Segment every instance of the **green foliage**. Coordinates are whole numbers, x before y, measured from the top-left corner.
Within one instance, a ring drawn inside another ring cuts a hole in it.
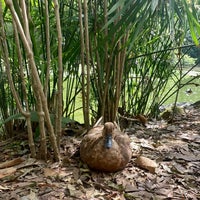
[[[25,118],[21,113],[17,113],[17,114],[12,115],[7,118],[3,121],[0,121],[0,127],[4,124],[8,123],[8,122],[12,121],[14,122],[16,120],[21,120],[21,121],[25,120]],[[31,114],[31,122],[37,122],[37,123],[39,122],[39,118],[37,113],[36,111],[32,111]],[[74,122],[74,120],[70,120],[72,119],[66,117],[62,117],[62,126],[65,127],[66,125],[67,124],[71,122]],[[51,114],[50,118],[51,117],[52,124],[55,120],[55,115]]]

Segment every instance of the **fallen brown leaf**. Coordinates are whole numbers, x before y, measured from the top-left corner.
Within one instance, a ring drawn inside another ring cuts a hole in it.
[[[56,170],[48,168],[44,168],[44,176],[47,177],[55,177],[59,174],[58,173]]]
[[[138,166],[142,168],[147,170],[152,173],[155,173],[155,170],[157,166],[156,162],[150,159],[143,156],[139,156],[135,161],[135,162],[137,165]]]
[[[16,172],[16,168],[12,167],[8,168],[2,169],[0,171],[0,179],[10,175]]]
[[[24,159],[20,157],[15,159],[7,161],[6,161],[2,163],[0,163],[0,169],[1,169],[14,166],[19,164],[23,162],[24,160]]]

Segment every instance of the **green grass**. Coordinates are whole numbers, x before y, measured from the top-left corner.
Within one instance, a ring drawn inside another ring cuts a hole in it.
[[[76,109],[79,109],[75,111],[74,116],[74,120],[75,120],[81,123],[84,123],[83,114],[83,110],[78,108],[82,108],[82,98],[80,94],[79,94],[76,99]]]
[[[193,103],[199,100],[200,100],[200,92],[199,94],[200,88],[200,78],[196,78],[196,79],[191,82],[192,83],[187,84],[179,90],[178,98],[177,102],[182,103],[184,102]],[[167,105],[173,103],[174,103],[176,95],[175,93],[174,95],[169,98],[164,104]],[[193,78],[191,75],[187,75],[182,81],[181,84],[185,84],[186,83]],[[171,86],[175,83],[171,80],[169,80],[169,82],[166,88],[166,91],[170,90]],[[190,89],[191,93],[188,92]]]

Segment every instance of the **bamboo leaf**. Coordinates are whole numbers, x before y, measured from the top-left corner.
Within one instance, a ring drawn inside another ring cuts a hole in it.
[[[195,15],[193,15],[191,11],[190,11],[186,2],[184,1],[183,1],[186,11],[188,21],[191,34],[191,36],[195,44],[195,45],[199,45],[199,43],[197,35],[195,31],[196,29],[197,31],[197,33],[200,34],[200,25],[196,19],[195,20]]]
[[[200,35],[200,25],[198,21],[197,21],[195,17],[192,17],[193,24],[195,27],[198,34]]]
[[[193,24],[190,20],[189,24],[191,35],[192,38],[195,44],[195,45],[199,45],[199,42],[197,36],[195,32],[195,29]]]
[[[134,8],[133,4],[134,6],[135,4],[131,2],[133,1],[129,1],[125,4],[124,5],[124,0],[122,0],[117,3],[117,7],[114,5],[108,13],[108,16],[112,14],[110,13],[113,13],[113,10],[116,11],[118,7],[119,8],[120,8],[108,21],[103,27],[102,30],[103,30],[108,27],[115,22],[121,17],[122,18],[121,20],[117,21],[119,22],[117,23],[124,24],[124,21],[122,19],[125,19],[127,18],[128,14],[129,13],[133,11],[134,11],[135,6]],[[137,5],[139,6],[142,4]],[[124,16],[125,14],[125,18]],[[114,6],[114,9],[113,8]]]
[[[17,114],[12,115],[8,117],[8,118],[3,121],[2,120],[2,124],[3,124],[15,119],[24,119],[24,118],[21,113],[17,113]]]
[[[108,15],[109,15],[116,11],[119,7],[123,7],[123,6],[125,2],[125,0],[119,0],[118,2],[117,0],[117,4],[116,2],[110,10],[109,9]]]
[[[159,0],[152,0],[151,5],[151,9],[153,14],[156,9],[158,5]]]

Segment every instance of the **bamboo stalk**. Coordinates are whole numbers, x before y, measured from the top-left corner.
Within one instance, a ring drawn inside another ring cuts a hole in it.
[[[98,94],[99,98],[99,102],[101,106],[102,104],[102,96],[101,94],[103,90],[103,85],[102,87],[103,82],[102,77],[102,70],[101,72],[102,67],[101,66],[99,52],[98,47],[97,36],[98,32],[97,27],[97,2],[95,2],[94,15],[94,45],[96,61],[97,63],[96,62],[96,67],[97,79],[95,79],[96,83],[99,87],[97,87]],[[94,64],[94,69],[95,67],[95,62]],[[92,47],[91,50],[92,52]]]
[[[80,32],[81,48],[81,63],[82,79],[82,98],[83,110],[84,122],[88,121],[87,120],[86,111],[86,100],[85,83],[85,71],[84,67],[85,65],[84,56],[85,46],[84,37],[83,22],[82,17],[83,13],[82,8],[82,1],[80,0],[78,1],[79,13],[79,18]]]
[[[54,10],[56,18],[56,23],[58,39],[58,84],[57,86],[58,90],[57,95],[56,114],[55,129],[57,137],[57,142],[59,148],[60,145],[60,139],[62,131],[62,120],[63,102],[63,94],[62,96],[63,88],[63,72],[62,55],[62,34],[60,21],[59,10],[59,5],[57,0],[54,0],[54,4],[55,8]]]
[[[44,114],[43,110],[41,97],[38,91],[36,90],[34,90],[34,93],[37,98],[37,102],[36,106],[38,115],[39,122],[40,136],[40,158],[46,161],[47,159],[47,155],[46,138],[45,123],[44,118]],[[29,30],[29,26],[27,10],[25,2],[25,1],[20,0],[21,6],[22,14],[24,22],[24,29],[27,40],[31,49],[32,49],[32,44]],[[33,85],[37,85],[38,83],[34,81],[36,80],[33,77],[32,80]],[[33,71],[33,70],[34,69],[30,70]]]
[[[36,157],[36,153],[35,146],[33,138],[32,126],[31,122],[30,111],[28,103],[28,96],[26,90],[26,86],[24,74],[23,69],[22,55],[20,49],[20,45],[19,36],[18,34],[16,25],[14,20],[13,19],[14,32],[15,36],[16,48],[20,70],[20,74],[22,87],[22,91],[24,96],[24,101],[26,109],[26,112],[30,114],[27,116],[25,116],[27,123],[27,128],[29,143],[29,145],[31,153],[31,157]]]
[[[46,75],[44,87],[44,92],[47,98],[48,93],[50,76],[51,57],[50,44],[50,33],[49,26],[50,28],[49,19],[48,2],[48,0],[45,0],[45,25],[46,41],[46,55],[47,59],[46,66]]]
[[[107,103],[108,101],[108,94],[109,96],[108,88],[108,84],[110,76],[110,67],[108,63],[109,63],[108,58],[108,42],[106,39],[105,44],[105,49],[104,66],[103,70],[106,75],[105,76],[105,81],[104,86],[105,86],[102,92],[102,101],[101,116],[103,116],[104,120],[104,122],[109,121],[108,112],[106,114],[105,107],[107,107],[108,110],[110,108],[106,106],[106,101]],[[108,20],[107,11],[108,7],[108,3],[107,0],[104,0],[104,24],[107,24]],[[106,27],[104,31],[104,37],[106,38],[108,34],[108,28]]]
[[[2,5],[0,1],[0,23],[2,28],[1,29],[1,45],[3,50],[5,64],[7,76],[8,78],[8,82],[10,86],[13,96],[16,102],[17,107],[22,114],[26,118],[27,122],[28,129],[29,147],[30,145],[31,156],[34,157],[36,156],[35,146],[34,144],[33,137],[30,120],[30,113],[28,107],[27,97],[25,94],[25,100],[27,111],[24,110],[18,94],[15,88],[13,80],[11,74],[10,63],[9,61],[8,48],[6,40],[6,36],[4,30],[4,23],[2,13]],[[17,44],[18,49],[19,47],[19,41],[17,37],[15,37]],[[21,61],[21,54],[18,53],[20,60],[20,66],[22,66]],[[23,88],[24,89],[25,89],[25,85],[24,81],[22,82]],[[23,76],[23,73],[21,68],[20,73],[21,71],[21,76]],[[14,27],[15,34],[16,36],[16,30]],[[14,26],[15,28],[15,23]]]
[[[116,97],[114,111],[114,122],[116,119],[116,117],[119,105],[120,98],[122,86],[122,81],[124,69],[125,60],[126,56],[126,48],[124,47],[124,49],[120,53],[118,59],[118,72],[117,76],[116,93]],[[119,46],[119,51],[121,47],[122,46],[126,46],[125,45],[128,39],[128,35],[130,34],[127,33],[122,40],[122,45]]]
[[[89,43],[89,39],[88,22],[88,11],[87,0],[84,0],[84,22],[85,38],[85,44],[86,58],[87,74],[87,81],[86,98],[86,111],[85,109],[86,115],[86,119],[85,124],[87,129],[89,129],[90,125],[90,121],[89,119],[90,113],[90,109],[89,105],[90,101],[90,58]]]
[[[13,4],[11,0],[5,0],[5,2],[10,10],[13,17],[17,26],[18,31],[21,37],[23,43],[26,50],[27,55],[29,62],[30,69],[32,74],[33,83],[32,85],[37,102],[38,100],[39,102],[38,103],[42,103],[42,107],[44,112],[45,121],[47,126],[48,132],[50,136],[50,140],[54,151],[54,155],[56,160],[60,160],[60,155],[56,141],[55,134],[54,136],[54,131],[52,126],[48,108],[47,101],[47,100],[43,91],[42,85],[39,77],[34,59],[32,48],[29,42],[31,42],[29,40],[30,36],[29,35],[27,39],[23,29],[18,17],[14,9]],[[43,114],[39,113],[39,117],[42,117],[42,115]]]

